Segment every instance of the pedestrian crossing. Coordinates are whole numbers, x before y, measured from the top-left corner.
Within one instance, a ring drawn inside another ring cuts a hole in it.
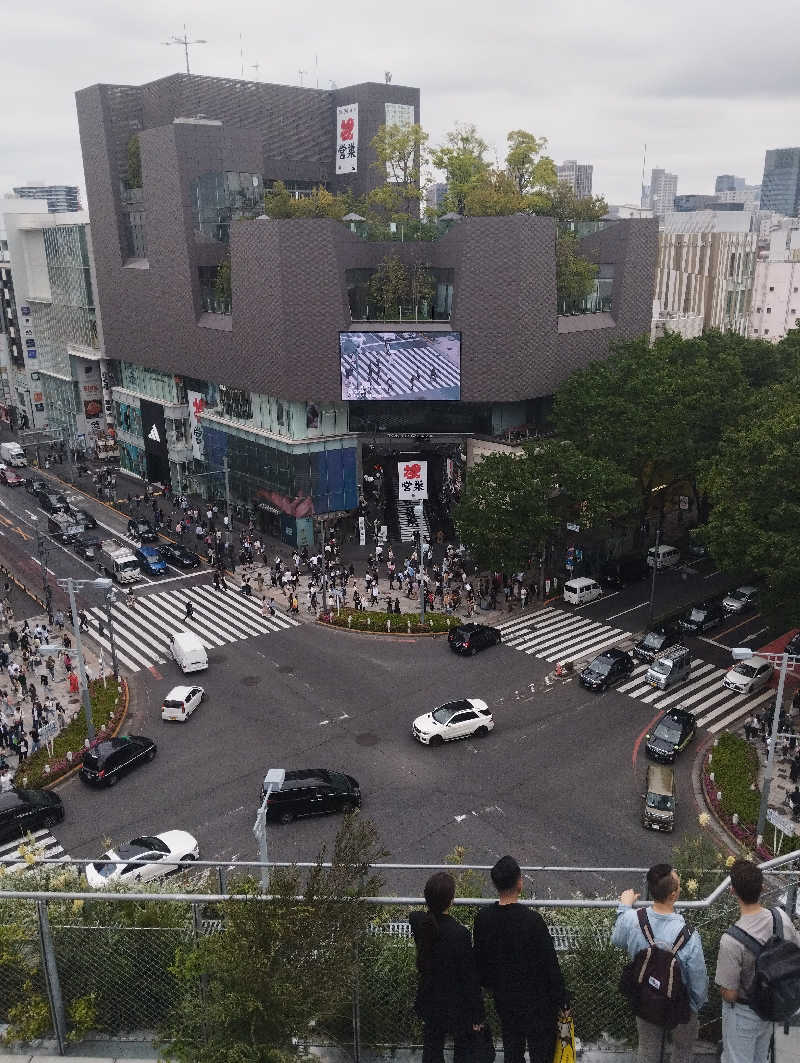
[[[346,397],[351,393],[355,395],[366,394],[373,399],[389,399],[400,394],[429,391],[444,388],[458,388],[460,383],[459,368],[429,345],[403,346],[393,342],[388,359],[382,342],[361,347],[358,354],[345,352],[342,357],[342,368]]]
[[[57,859],[67,863],[71,859],[66,853],[55,837],[46,829],[40,829],[32,832],[24,838],[17,839],[0,845],[0,866],[4,872],[18,871],[31,868],[42,859]],[[28,853],[29,859],[24,858]],[[29,858],[33,856],[33,863]]]
[[[301,621],[279,612],[274,616],[262,616],[260,601],[232,590],[218,590],[210,584],[178,588],[136,597],[132,605],[125,601],[114,605],[112,614],[117,661],[132,673],[170,660],[168,645],[174,633],[180,630],[196,633],[208,651],[233,642],[298,627]],[[106,667],[111,666],[111,647],[105,610],[94,607],[88,610],[91,637],[103,648]],[[187,602],[192,604],[192,617],[187,616]]]
[[[738,694],[722,686],[725,670],[695,657],[691,663],[689,679],[674,690],[659,691],[643,681],[649,665],[637,663],[628,680],[612,688],[658,710],[681,707],[695,714],[699,726],[714,734],[730,726],[765,703],[774,700],[775,693],[770,687],[755,696]],[[504,644],[548,662],[570,664],[587,661],[606,649],[632,639],[631,632],[554,608],[544,608],[497,625],[501,630]]]
[[[420,527],[419,522],[413,511],[413,507],[410,503],[398,502],[398,516],[401,542],[416,542]],[[427,516],[423,515],[421,523],[422,527],[423,543],[429,541],[430,533]]]

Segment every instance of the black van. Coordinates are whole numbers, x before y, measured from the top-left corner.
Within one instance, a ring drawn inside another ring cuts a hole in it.
[[[635,659],[649,663],[661,652],[679,643],[682,636],[679,628],[675,623],[648,630],[642,638],[634,644],[632,651]]]
[[[611,559],[603,564],[600,571],[599,581],[604,587],[615,588],[620,588],[632,583],[642,580],[648,576],[649,570],[645,558],[633,554],[615,559]]]
[[[305,769],[286,772],[282,789],[272,791],[267,806],[267,818],[286,825],[296,818],[342,811],[351,811],[361,806],[361,795],[359,785],[356,779],[346,774],[324,769]],[[263,802],[266,790],[262,783],[259,802]]]

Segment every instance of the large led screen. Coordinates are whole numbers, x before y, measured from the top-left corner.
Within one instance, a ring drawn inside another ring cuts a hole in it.
[[[457,332],[341,332],[339,336],[342,400],[458,400],[460,396],[460,360],[461,334]]]

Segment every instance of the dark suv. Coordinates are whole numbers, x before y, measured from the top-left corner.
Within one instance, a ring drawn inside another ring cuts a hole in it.
[[[67,500],[63,495],[54,493],[44,493],[38,492],[37,495],[40,506],[47,512],[51,514],[58,512],[65,512],[69,507]]]
[[[121,776],[155,758],[158,746],[151,740],[143,736],[127,735],[101,742],[84,753],[81,768],[79,774],[84,781],[91,784],[111,787],[115,785]]]
[[[462,655],[472,655],[484,648],[500,643],[502,638],[500,630],[491,626],[474,623],[467,623],[451,629],[448,633],[448,643],[452,651]]]
[[[580,684],[587,689],[602,692],[606,690],[609,686],[630,675],[634,668],[634,662],[631,656],[626,652],[616,648],[604,651],[600,654],[580,673],[579,680]]]
[[[159,537],[151,524],[147,519],[137,518],[128,521],[127,529],[130,536],[135,539],[143,543],[154,543],[158,541]]]
[[[720,603],[704,603],[693,608],[683,617],[678,621],[683,632],[700,635],[704,632],[722,624],[726,621],[727,617]]]
[[[51,791],[41,790],[13,789],[0,794],[0,841],[6,841],[41,828],[48,828],[64,819],[64,811],[60,797]]]
[[[286,772],[284,783],[280,790],[272,790],[267,806],[267,818],[285,824],[292,822],[295,818],[344,811],[351,811],[361,806],[361,795],[358,781],[350,775],[324,769],[306,769]],[[265,798],[265,786],[261,785],[260,802]]]
[[[638,660],[649,663],[662,651],[680,643],[682,635],[678,626],[673,624],[654,628],[646,632],[642,639],[635,643],[632,651],[634,656]]]

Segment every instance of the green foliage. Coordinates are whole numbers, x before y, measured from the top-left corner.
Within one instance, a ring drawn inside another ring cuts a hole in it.
[[[283,182],[277,180],[272,187],[265,192],[264,201],[265,212],[270,219],[277,220],[304,218],[329,218],[340,220],[354,209],[353,198],[350,192],[334,195],[320,185],[314,187],[310,195],[297,198],[290,193]]]
[[[70,1027],[68,1039],[73,1042],[77,1042],[83,1039],[88,1032],[99,1029],[99,1021],[97,1003],[97,993],[90,992],[73,1000],[68,1009],[68,1020]]]
[[[270,900],[259,903],[230,901],[222,905],[223,925],[221,930],[179,950],[173,968],[180,984],[179,1000],[164,1026],[163,1043],[171,1056],[187,1063],[254,1063],[294,1059],[303,1055],[302,1043],[312,1025],[338,1024],[350,1005],[351,987],[358,965],[358,947],[364,941],[373,912],[360,898],[379,892],[382,883],[369,866],[382,858],[374,826],[357,814],[347,815],[335,841],[330,869],[322,867],[324,852],[304,885],[297,869],[275,869],[271,875]],[[258,893],[258,884],[251,880],[235,887],[243,895]]]
[[[395,255],[390,255],[381,262],[369,280],[369,296],[375,307],[381,311],[383,320],[399,319],[401,308],[410,308],[412,312],[424,309],[434,297],[436,289],[435,281],[428,264],[416,263],[408,267]]]
[[[562,972],[571,997],[577,1036],[584,1042],[602,1041],[604,1034],[619,1040],[632,1041],[636,1031],[635,1021],[630,1008],[621,996],[618,987],[620,974],[628,958],[623,950],[611,945],[610,938],[615,919],[613,911],[576,911],[568,921],[561,912],[549,916],[548,921],[563,925],[572,923],[577,931],[574,949],[560,957]]]
[[[556,241],[556,283],[558,308],[560,313],[565,313],[574,308],[580,308],[580,304],[593,290],[599,267],[583,259],[579,254],[579,246],[577,238],[571,233],[559,232]]]
[[[686,835],[680,843],[673,846],[673,866],[680,873],[682,895],[684,899],[695,900],[703,898],[716,887],[727,872],[724,867],[725,855],[720,851],[707,834]]]
[[[729,815],[738,814],[743,823],[757,824],[760,806],[760,793],[757,787],[757,755],[755,749],[743,738],[728,732],[723,732],[713,749],[712,768],[715,778],[715,783],[722,795],[722,810]]]
[[[226,312],[230,312],[232,304],[231,265],[231,256],[228,252],[219,264],[215,280],[215,294],[217,301],[226,308]]]
[[[557,184],[557,172],[552,158],[542,155],[547,145],[547,138],[538,139],[532,134],[524,130],[514,130],[507,134],[508,150],[506,158],[507,170],[519,193],[523,195],[536,190],[554,188]]]
[[[138,134],[133,134],[130,138],[127,145],[127,170],[125,182],[127,189],[142,188],[142,176],[140,143]]]
[[[475,125],[457,123],[453,130],[447,133],[444,144],[430,152],[431,161],[435,167],[445,172],[448,187],[444,205],[446,210],[464,214],[467,195],[479,181],[489,175],[490,167],[485,157],[489,146],[478,134]]]
[[[327,621],[335,626],[362,631],[368,631],[378,634],[387,634],[387,620],[390,624],[390,633],[408,633],[408,626],[410,622],[411,633],[417,634],[428,633],[442,633],[448,631],[450,627],[458,623],[458,619],[436,612],[425,611],[425,625],[420,624],[419,614],[402,613],[397,614],[380,611],[356,610],[346,607],[341,609],[338,616],[334,608],[330,613]]]
[[[372,165],[384,178],[380,185],[371,191],[369,197],[369,202],[396,220],[401,216],[418,217],[419,205],[424,193],[420,179],[421,168],[428,162],[427,135],[419,124],[406,125],[382,125],[371,142],[376,158]]]
[[[44,993],[36,991],[32,981],[28,980],[22,986],[21,998],[8,1009],[8,1026],[3,1039],[10,1042],[31,1042],[43,1037],[51,1030],[51,1021],[49,1005]]]

